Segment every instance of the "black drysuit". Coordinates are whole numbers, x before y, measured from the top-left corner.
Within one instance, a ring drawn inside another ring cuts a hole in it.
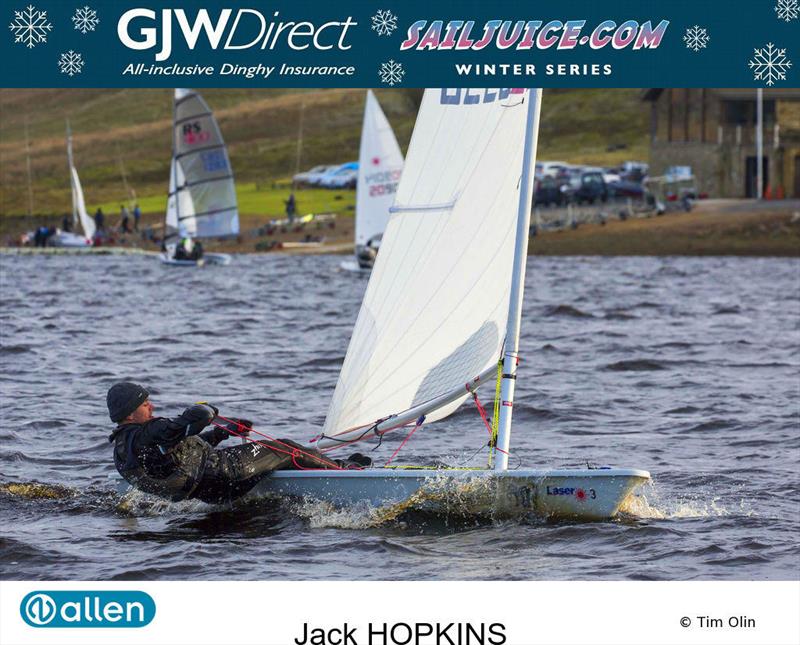
[[[175,419],[155,418],[142,424],[123,424],[118,426],[108,439],[114,446],[114,462],[120,474],[137,489],[175,501],[194,498],[211,503],[217,503],[243,496],[264,477],[275,470],[302,468],[328,468],[331,462],[316,450],[302,446],[291,441],[249,443],[217,450],[213,448],[230,435],[225,429],[217,427],[201,432],[214,418],[214,411],[208,406],[195,404]],[[294,455],[286,454],[295,448]]]

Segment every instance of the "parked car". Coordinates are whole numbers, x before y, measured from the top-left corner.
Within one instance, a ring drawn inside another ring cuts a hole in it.
[[[319,185],[325,188],[355,188],[358,176],[358,163],[355,168],[349,167],[351,164],[347,164],[348,167],[342,167],[338,168],[332,173],[328,173],[320,180]]]
[[[339,167],[338,165],[318,165],[307,171],[294,175],[292,179],[296,185],[313,185],[316,183],[328,172]]]
[[[642,162],[630,161],[625,161],[617,170],[617,172],[623,181],[628,181],[641,183],[648,174],[649,170],[648,164]]]
[[[644,189],[641,183],[625,180],[608,182],[607,185],[610,197],[630,197],[636,199],[641,199],[644,195]]]
[[[568,186],[565,182],[560,180],[553,176],[545,175],[541,179],[536,181],[535,192],[534,205],[542,205],[546,206],[551,205],[561,206],[568,202]]]
[[[565,162],[557,161],[541,161],[536,163],[536,173],[543,176],[551,175],[555,176],[570,165]]]
[[[317,180],[314,185],[322,187],[342,187],[340,186],[332,186],[330,183],[334,176],[339,175],[335,182],[336,183],[344,179],[342,172],[345,171],[354,171],[356,179],[357,178],[358,162],[348,162],[340,165],[331,167],[328,171]],[[353,181],[353,186],[356,184]]]
[[[571,199],[579,204],[585,202],[591,204],[598,200],[604,202],[608,200],[609,192],[603,177],[603,173],[596,170],[583,170],[570,182],[570,195]]]

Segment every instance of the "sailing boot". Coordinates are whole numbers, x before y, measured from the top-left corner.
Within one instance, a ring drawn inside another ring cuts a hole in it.
[[[361,453],[355,453],[350,455],[346,461],[354,465],[358,468],[367,468],[371,466],[373,462],[371,458]]]
[[[352,470],[365,468],[372,464],[372,460],[368,457],[360,453],[356,453],[352,455],[347,459],[337,459],[326,456],[317,449],[299,444],[290,440],[283,439],[279,442],[296,449],[292,464],[301,468],[318,469],[343,469]]]

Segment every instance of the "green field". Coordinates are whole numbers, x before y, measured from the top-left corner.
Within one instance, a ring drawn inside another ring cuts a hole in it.
[[[71,209],[64,134],[67,117],[73,131],[75,159],[90,212],[101,206],[107,214],[116,215],[121,202],[132,199],[132,191],[146,213],[163,213],[171,152],[171,90],[76,89],[28,90],[1,89],[0,100],[0,215],[23,216],[29,211],[28,157],[32,176],[32,213],[42,216],[59,216]],[[317,164],[346,162],[357,159],[365,90],[353,89],[319,90],[203,90],[204,97],[215,112],[228,146],[236,179],[241,213],[250,215],[281,216],[291,174]],[[627,159],[647,160],[647,110],[637,89],[592,90],[545,90],[542,109],[539,158],[611,166]],[[388,89],[375,91],[404,151],[408,145],[421,95],[421,89]],[[298,198],[298,212],[351,211],[353,191],[302,191]],[[298,161],[298,137],[302,112],[303,134]],[[126,192],[122,169],[130,191]]]
[[[279,183],[261,184],[238,182],[236,188],[239,209],[242,213],[252,215],[263,215],[269,218],[283,218],[285,210],[284,202],[290,192],[288,183]],[[353,212],[355,197],[354,190],[337,190],[310,189],[297,191],[296,196],[298,214],[334,212],[343,216]],[[147,196],[137,200],[144,213],[165,213],[166,205],[166,194]],[[120,210],[120,201],[110,201],[98,204],[107,215],[111,215],[112,223]],[[92,213],[96,207],[93,203]]]

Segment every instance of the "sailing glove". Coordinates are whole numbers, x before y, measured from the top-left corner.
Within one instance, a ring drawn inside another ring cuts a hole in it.
[[[190,423],[203,422],[208,423],[216,417],[218,413],[218,409],[206,403],[192,405],[183,412],[182,417],[189,421]]]
[[[252,421],[244,419],[230,418],[225,426],[229,436],[245,436],[249,435],[253,425]]]

